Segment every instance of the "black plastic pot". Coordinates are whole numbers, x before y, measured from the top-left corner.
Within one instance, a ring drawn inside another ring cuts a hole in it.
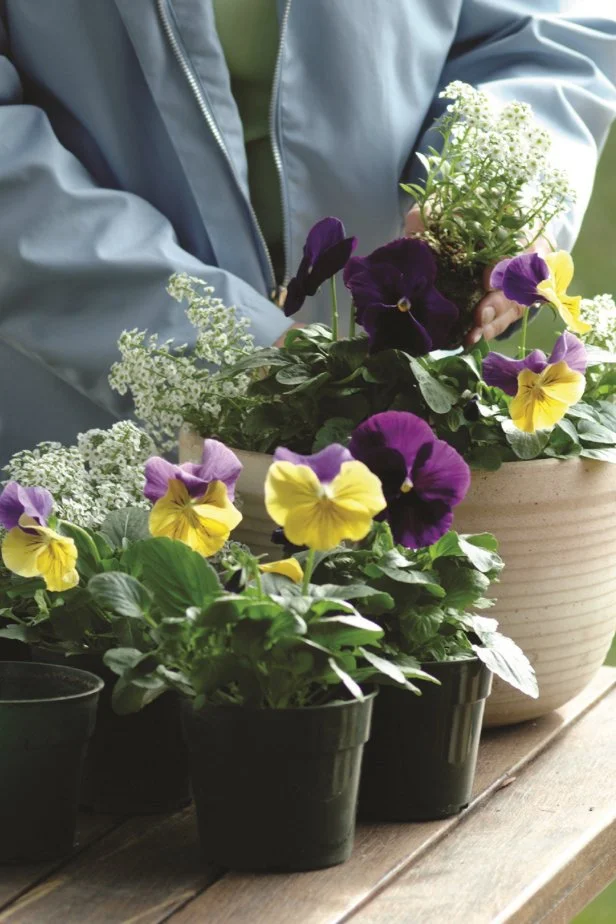
[[[103,684],[98,676],[66,666],[7,661],[0,664],[0,862],[22,862],[54,858],[68,854],[74,845],[80,780],[87,742],[94,728],[98,696]]]
[[[184,718],[201,844],[206,858],[220,866],[237,870],[299,871],[328,867],[344,862],[351,854],[354,838],[357,797],[362,751],[369,734],[374,691],[362,702],[353,701],[301,709],[258,709],[235,706],[206,706],[197,712],[187,703]]]
[[[182,733],[180,697],[174,693],[166,693],[137,713],[120,717],[114,712],[111,703],[112,690],[117,678],[103,663],[101,657],[93,655],[76,656],[66,659],[57,654],[35,649],[34,654],[37,659],[70,664],[97,673],[106,683],[100,697],[96,728],[89,744],[84,768],[80,799],[82,809],[98,813],[125,814],[151,814],[179,810],[191,801],[187,752]]]
[[[393,687],[383,686],[375,705],[371,740],[365,748],[359,802],[359,818],[369,821],[415,821],[436,819],[455,815],[468,805],[472,791],[485,701],[491,689],[492,674],[479,659],[423,664],[422,668],[441,681],[441,686],[424,682],[421,696]]]

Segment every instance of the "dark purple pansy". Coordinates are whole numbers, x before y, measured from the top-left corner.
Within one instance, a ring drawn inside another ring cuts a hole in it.
[[[20,525],[19,521],[22,515],[32,518],[40,526],[46,526],[53,507],[53,497],[49,491],[41,487],[24,487],[13,481],[8,483],[0,495],[0,523],[5,529],[10,530]]]
[[[307,296],[313,296],[325,281],[332,277],[344,267],[356,245],[357,241],[356,237],[345,237],[344,225],[338,218],[326,217],[315,224],[308,234],[303,251],[303,257],[296,275],[289,282],[283,313],[288,317],[295,314],[302,306]]]
[[[515,396],[518,390],[518,376],[523,370],[528,369],[535,373],[539,374],[549,365],[564,361],[571,370],[584,374],[587,366],[587,355],[584,345],[579,339],[569,332],[565,332],[557,339],[549,359],[542,350],[534,350],[525,359],[515,360],[495,352],[491,352],[483,359],[483,378],[486,384],[494,387],[498,387],[508,395]]]
[[[179,480],[184,484],[190,497],[198,497],[205,494],[210,483],[221,480],[226,486],[229,499],[233,502],[236,482],[242,470],[242,465],[236,455],[222,443],[213,439],[205,439],[201,463],[187,463],[176,465],[160,457],[152,457],[147,460],[145,467],[146,483],[144,489],[144,496],[153,503],[166,495],[170,481],[174,479]]]
[[[373,416],[354,430],[349,447],[353,456],[364,463],[380,478],[388,507],[378,518],[386,518],[390,524],[395,541],[409,548],[422,548],[432,544],[448,531],[453,521],[453,507],[462,501],[470,484],[470,470],[465,461],[449,444],[436,438],[426,422],[409,412],[387,411]]]
[[[418,239],[402,238],[379,248],[366,257],[352,257],[344,269],[344,281],[351,294],[357,310],[357,321],[367,332],[372,353],[392,348],[402,350],[414,356],[421,356],[433,350],[447,348],[450,344],[450,336],[458,320],[459,311],[456,305],[441,294],[435,287],[437,265],[434,253],[426,243]]]
[[[502,289],[506,297],[524,306],[529,306],[540,300],[545,301],[536,289],[539,283],[549,278],[550,272],[546,261],[536,253],[526,253],[518,256],[500,261],[493,270],[490,279],[490,286],[494,289]]]
[[[349,450],[339,444],[331,444],[324,449],[312,455],[303,455],[295,453],[288,449],[280,447],[274,452],[274,461],[287,461],[297,465],[304,465],[309,467],[315,474],[321,483],[325,484],[331,482],[339,474],[343,462],[353,461],[354,456]]]

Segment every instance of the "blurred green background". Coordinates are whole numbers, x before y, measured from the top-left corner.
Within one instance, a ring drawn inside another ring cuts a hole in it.
[[[614,129],[605,148],[600,162],[593,196],[579,237],[573,252],[575,267],[575,278],[569,292],[589,297],[606,292],[616,295],[616,129]],[[616,924],[616,880],[605,891],[574,920],[576,924]],[[549,353],[554,342],[554,322],[550,311],[542,312],[529,330],[529,342],[534,347],[540,347]],[[606,662],[616,666],[616,639]],[[507,353],[517,346],[517,338],[512,338],[508,343]]]

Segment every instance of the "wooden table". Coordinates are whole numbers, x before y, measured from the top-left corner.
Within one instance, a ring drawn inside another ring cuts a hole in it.
[[[157,924],[168,920],[175,924],[330,924],[345,921],[355,924],[527,922],[567,922],[616,876],[616,668],[604,668],[588,689],[558,712],[523,726],[484,732],[473,803],[465,813],[447,821],[413,824],[360,826],[353,856],[347,864],[329,870],[291,875],[231,875],[207,866],[200,857],[192,808],[170,816],[119,818],[86,815],[81,819],[79,848],[71,858],[54,864],[0,868],[0,924]]]

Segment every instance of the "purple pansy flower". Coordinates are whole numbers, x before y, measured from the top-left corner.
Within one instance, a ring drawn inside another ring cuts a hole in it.
[[[483,361],[483,378],[487,385],[498,387],[508,395],[515,396],[518,391],[518,376],[523,370],[528,369],[535,373],[539,374],[549,365],[564,361],[571,370],[584,374],[587,366],[587,355],[584,345],[579,339],[569,332],[565,332],[557,339],[549,359],[543,351],[537,349],[531,352],[525,359],[515,360],[498,353],[490,352]]]
[[[354,430],[349,447],[353,456],[364,463],[380,478],[388,507],[380,517],[388,520],[396,542],[413,549],[429,546],[447,532],[453,521],[452,508],[463,500],[470,484],[470,470],[465,461],[449,444],[436,438],[428,424],[417,416],[408,412],[388,411],[373,416]]]
[[[24,487],[12,480],[5,487],[0,496],[0,523],[5,529],[10,530],[20,525],[19,521],[22,515],[32,518],[40,526],[46,526],[53,507],[53,497],[49,491],[41,487]]]
[[[339,444],[332,444],[312,455],[303,455],[295,453],[288,449],[280,447],[274,452],[274,461],[287,461],[297,465],[304,465],[309,467],[315,474],[320,482],[324,484],[331,482],[339,473],[343,462],[353,461],[354,457],[350,450]]]
[[[492,289],[501,289],[507,298],[525,306],[529,306],[542,299],[537,289],[538,285],[549,278],[550,272],[548,265],[544,259],[536,253],[527,253],[500,261],[493,270],[490,279],[490,285]]]
[[[344,269],[344,283],[350,291],[357,310],[357,321],[367,332],[372,353],[396,347],[414,356],[424,355],[434,349],[443,349],[450,345],[450,336],[459,318],[459,311],[456,305],[441,294],[435,287],[437,265],[434,253],[426,243],[418,239],[402,238],[379,248],[366,257],[352,257]]]
[[[195,498],[205,494],[210,483],[221,480],[226,486],[229,500],[233,502],[236,482],[242,470],[242,465],[236,455],[222,443],[213,439],[206,439],[203,443],[202,463],[186,463],[176,465],[160,457],[153,457],[147,460],[145,467],[146,483],[144,489],[144,496],[154,503],[166,495],[170,481],[176,479],[184,484],[190,497]]]
[[[306,297],[314,295],[325,281],[332,277],[344,267],[356,245],[357,241],[356,237],[345,237],[344,225],[338,218],[326,217],[315,224],[309,232],[303,250],[303,256],[296,275],[289,282],[283,313],[288,317],[295,314],[302,306]]]

